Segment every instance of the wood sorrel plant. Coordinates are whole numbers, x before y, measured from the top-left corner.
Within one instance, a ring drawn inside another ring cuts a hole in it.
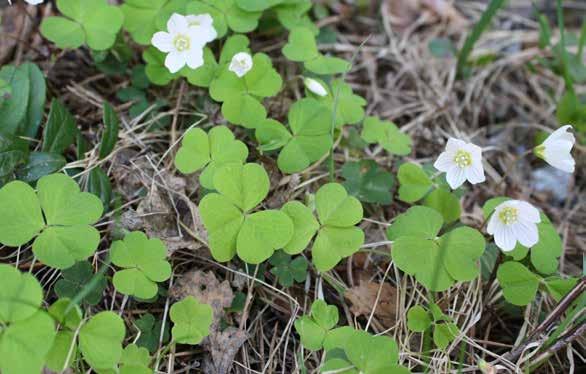
[[[338,308],[323,301],[323,279],[335,289],[339,280],[328,272],[364,248],[363,216],[398,199],[405,205],[390,220],[386,233],[392,252],[382,254],[392,260],[398,277],[411,277],[427,291],[425,305],[412,305],[406,314],[407,328],[446,353],[467,333],[449,308],[436,300],[459,284],[479,282],[483,259],[494,256],[487,276],[498,279],[505,301],[518,306],[532,304],[541,290],[558,302],[581,280],[564,277],[557,271],[564,244],[548,217],[528,202],[498,196],[487,200],[482,208],[486,227],[462,220],[461,197],[467,186],[485,182],[483,150],[468,139],[448,138],[445,150],[426,166],[402,159],[414,152],[412,139],[393,122],[366,114],[367,101],[345,81],[351,62],[322,53],[318,45],[319,28],[311,21],[311,0],[125,0],[118,7],[105,0],[56,0],[59,15],[43,18],[39,32],[59,49],[89,48],[98,69],[124,72],[137,49],[144,64],[132,68],[132,83],[119,98],[138,101],[137,117],[149,104],[146,91],[150,85],[169,86],[180,83],[179,101],[190,85],[221,108],[218,116],[199,121],[176,138],[178,109],[171,125],[172,138],[168,161],[183,175],[196,174],[200,191],[190,195],[206,235],[190,232],[210,251],[214,264],[257,265],[253,279],[243,308],[247,314],[256,280],[279,291],[277,283],[287,289],[305,281],[309,292],[313,273],[319,279],[310,312],[289,321],[299,336],[299,352],[321,352],[320,373],[406,373],[410,370],[394,339],[341,324]],[[164,241],[140,231],[100,232],[129,205],[118,202],[104,165],[115,157],[117,139],[129,136],[129,124],[120,120],[111,104],[103,103],[103,127],[97,130],[94,151],[67,108],[55,97],[43,124],[47,87],[41,70],[30,62],[17,66],[4,66],[0,75],[0,243],[15,254],[17,266],[0,264],[0,372],[5,373],[37,373],[46,368],[56,372],[66,370],[117,373],[149,373],[159,369],[161,358],[179,345],[199,345],[208,350],[231,333],[223,324],[234,322],[224,314],[239,307],[222,304],[224,295],[200,299],[191,295],[174,300],[167,292],[182,264],[170,255]],[[310,174],[328,158],[334,166],[333,149],[350,140],[361,148],[374,147],[396,166],[395,176],[372,160],[355,160],[342,167],[343,184],[338,183],[332,166],[328,184]],[[571,151],[575,141],[570,126],[564,126],[535,148],[535,155],[566,173],[576,170]],[[136,323],[133,333],[124,306],[156,302],[160,295],[166,297],[163,320],[146,313]],[[265,21],[287,35],[279,55],[259,50],[255,30],[267,31]],[[302,175],[313,192],[302,196],[292,190],[284,198],[273,199],[272,190]],[[24,270],[38,264],[63,271],[52,289]],[[281,60],[300,72],[293,81],[283,82]],[[282,94],[296,84],[306,87],[291,101]],[[282,101],[286,119],[266,103],[269,98]],[[21,264],[19,255],[30,247],[34,257],[30,264]],[[271,287],[263,278],[270,274],[276,276]],[[298,299],[286,294],[292,304],[299,305]],[[120,293],[120,312],[114,309]],[[271,271],[259,270],[266,263]],[[397,180],[397,194],[391,190]]]

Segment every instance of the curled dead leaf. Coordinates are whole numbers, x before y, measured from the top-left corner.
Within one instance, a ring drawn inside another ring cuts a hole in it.
[[[371,282],[366,279],[361,279],[358,286],[351,287],[345,292],[344,297],[352,304],[350,311],[356,316],[364,316],[368,318],[376,304],[376,308],[374,311],[374,316],[381,321],[386,328],[394,325],[397,319],[396,312],[396,299],[397,291],[395,287],[388,283],[380,283]],[[377,303],[377,297],[380,288],[380,295]]]

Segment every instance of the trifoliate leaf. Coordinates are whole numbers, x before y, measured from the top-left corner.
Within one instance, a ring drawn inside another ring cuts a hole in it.
[[[363,214],[362,206],[356,198],[349,196],[342,185],[334,183],[330,183],[321,187],[316,194],[316,208],[319,221],[322,225],[314,242],[312,250],[313,261],[319,271],[327,271],[334,267],[342,258],[347,257],[358,251],[364,241],[364,232],[359,228],[354,226],[362,220]]]
[[[278,158],[278,165],[281,170],[286,173],[293,173],[301,171],[308,167],[311,163],[317,161],[327,153],[331,147],[333,142],[331,134],[331,129],[332,123],[331,114],[326,107],[322,105],[315,100],[306,98],[298,101],[290,107],[288,118],[289,118],[289,126],[292,132],[292,136],[288,142],[281,151]]]
[[[377,143],[390,153],[398,155],[406,155],[411,153],[411,146],[412,142],[409,136],[401,132],[395,124],[389,121],[382,121],[377,117],[369,116],[364,121],[361,136],[367,143],[372,144]]]
[[[166,343],[169,339],[169,324],[166,323],[163,330],[163,321],[161,320],[156,321],[154,315],[147,313],[137,320],[134,323],[140,332],[140,336],[136,342],[137,345],[148,349],[148,351],[152,353],[156,351],[159,345],[159,341]],[[162,339],[160,339],[161,333],[163,334]]]
[[[460,202],[456,195],[452,193],[446,188],[437,188],[425,197],[423,204],[428,207],[432,208],[441,213],[445,222],[450,223],[456,221],[460,218],[461,211]]]
[[[346,83],[341,79],[337,79],[332,81],[330,89],[325,85],[329,95],[323,96],[319,96],[314,93],[307,91],[308,96],[314,98],[329,108],[332,113],[334,110],[335,102],[337,97],[336,114],[335,122],[337,127],[349,124],[356,124],[363,120],[365,114],[364,107],[366,104],[366,100],[360,96],[353,93],[351,86]]]
[[[85,261],[79,261],[69,268],[62,270],[62,278],[57,281],[54,288],[57,295],[61,298],[68,298],[72,299],[79,295],[82,292],[88,292],[80,301],[92,305],[96,305],[101,299],[103,291],[107,287],[107,282],[104,276],[100,274],[94,274],[92,265]],[[94,287],[89,291],[85,288],[90,286],[90,284]],[[98,277],[95,282],[91,282],[94,277]]]
[[[278,210],[265,210],[248,215],[245,219],[237,238],[237,254],[241,259],[250,264],[258,264],[271,257],[275,250],[284,247],[291,239],[293,235],[294,229],[292,220],[284,213]]]
[[[236,33],[246,33],[257,29],[259,19],[263,12],[250,12],[238,7],[235,0],[202,0],[200,1],[190,1],[185,8],[186,14],[198,14],[209,13],[212,17],[214,21],[213,25],[217,32],[219,38],[225,35],[228,27]]]
[[[394,177],[389,173],[380,168],[373,160],[364,160],[360,162],[347,162],[342,168],[342,176],[346,179],[343,185],[347,189],[349,194],[356,197],[363,202],[385,204],[390,204],[392,200],[391,190],[394,184]]]
[[[173,340],[181,344],[186,344],[195,345],[200,343],[209,333],[209,329],[212,322],[213,311],[209,305],[201,303],[192,296],[188,296],[182,300],[172,305],[170,309],[170,318],[174,325],[172,329]]]
[[[289,34],[288,41],[282,50],[283,55],[289,60],[297,62],[303,62],[318,58],[320,54],[317,47],[315,36],[312,31],[306,28],[294,28]]]
[[[269,260],[273,268],[269,271],[276,276],[279,283],[284,287],[291,287],[295,282],[299,283],[304,281],[307,275],[308,261],[303,257],[298,257],[292,260],[291,261],[291,256],[282,251],[276,251]]]
[[[308,15],[308,11],[312,9],[313,3],[309,0],[298,0],[294,2],[285,1],[281,4],[273,8],[277,14],[277,18],[283,27],[291,31],[297,28],[305,28],[310,30],[315,35],[319,34],[319,29],[314,23]],[[247,0],[239,0],[243,2]]]
[[[92,50],[105,50],[111,47],[114,43],[119,30],[122,26],[124,16],[122,12],[118,7],[109,5],[106,0],[83,1],[77,0],[57,0],[57,7],[65,17],[49,17],[44,19],[41,25],[41,32],[45,37],[53,42],[60,48],[79,48],[85,41]]]
[[[216,171],[214,178],[214,185],[217,191],[226,197],[235,205],[243,211],[248,212],[259,204],[267,195],[270,187],[268,175],[261,165],[252,163],[242,165],[229,164]]]
[[[532,265],[534,266],[536,270],[543,274],[552,274],[557,270],[558,264],[558,259],[561,255],[563,250],[563,244],[561,239],[554,226],[547,222],[542,222],[537,225],[538,227],[539,240],[537,244],[532,247],[530,251],[530,257]]]
[[[458,327],[453,323],[444,323],[436,324],[434,328],[433,337],[434,342],[437,347],[441,349],[446,349],[448,346],[455,338],[458,335],[459,331]]]
[[[291,240],[283,247],[284,253],[293,254],[301,253],[307,246],[319,228],[319,224],[312,212],[309,208],[300,202],[296,201],[292,201],[285,204],[281,209],[293,222],[294,231]]]
[[[417,305],[408,309],[407,318],[407,323],[409,330],[416,332],[423,332],[428,329],[432,325],[432,321],[427,310],[425,310],[421,305]]]
[[[45,225],[38,198],[34,191],[28,184],[19,181],[15,181],[5,185],[0,191],[0,243],[13,247],[22,245],[28,242],[42,230]]]
[[[282,83],[282,79],[276,70],[272,67],[272,63],[270,57],[262,53],[258,53],[253,56],[253,65],[252,69],[240,78],[226,66],[223,67],[216,78],[210,83],[210,95],[215,101],[223,102],[222,107],[222,113],[226,119],[232,123],[240,125],[249,128],[253,128],[266,118],[266,110],[260,101],[263,98],[276,95],[280,90]]]
[[[512,304],[522,306],[526,305],[532,302],[535,298],[539,283],[539,277],[526,268],[523,264],[513,261],[509,261],[500,265],[497,271],[497,278],[502,288],[505,299]]]
[[[310,314],[302,317],[295,321],[294,325],[296,330],[301,337],[301,341],[305,348],[313,351],[321,349],[329,331],[335,327],[338,322],[339,317],[337,308],[333,305],[328,305],[322,300],[317,299],[312,303]]]
[[[166,259],[167,253],[166,247],[160,239],[156,238],[149,239],[143,232],[130,232],[125,236],[123,240],[118,240],[113,243],[110,251],[113,264],[125,269],[123,270],[118,270],[113,277],[113,283],[116,289],[123,294],[135,296],[142,299],[148,299],[153,297],[157,294],[158,288],[157,282],[161,282],[167,280],[171,274],[171,267],[169,263]]]
[[[198,128],[189,130],[183,138],[182,145],[177,152],[175,160],[175,164],[178,170],[185,174],[189,174],[205,168],[200,177],[200,182],[202,186],[208,189],[214,189],[213,180],[215,170],[224,165],[230,163],[242,164],[246,159],[248,155],[248,149],[244,143],[235,139],[233,134],[226,126],[216,126],[210,130],[207,134],[202,130]]]
[[[399,356],[398,347],[396,343],[392,338],[385,336],[373,336],[364,331],[356,331],[351,338],[352,344],[347,344],[345,348],[345,352],[348,359],[361,373],[386,373],[393,374],[396,372],[394,368],[397,363]]]
[[[82,327],[79,332],[79,348],[84,358],[89,365],[96,370],[103,370],[114,369],[122,356],[122,344],[125,334],[125,329],[124,322],[117,314],[110,311],[104,311],[95,315],[86,323]]]
[[[35,277],[28,273],[22,273],[12,266],[5,264],[0,264],[0,279],[2,279],[3,285],[0,289],[0,300],[3,300],[0,304],[0,321],[4,324],[25,320],[37,312],[43,297],[43,292],[41,287]]]
[[[426,195],[432,185],[432,181],[430,179],[420,166],[410,163],[405,163],[400,166],[397,174],[400,184],[399,191],[399,199],[405,202],[414,202],[419,200]]]
[[[0,370],[5,374],[40,373],[45,363],[47,354],[51,348],[55,335],[54,323],[50,316],[42,310],[37,312],[17,322],[12,323],[7,326],[3,326],[3,330],[0,336]]]
[[[156,21],[159,13],[168,0],[126,0],[120,7],[124,15],[124,27],[130,34],[135,42],[144,45],[150,44],[153,34],[159,30]]]
[[[148,369],[150,361],[150,357],[149,352],[146,348],[142,348],[135,344],[129,344],[124,350],[121,358],[120,363],[123,367],[128,367]]]
[[[415,206],[410,208],[404,213],[398,216],[392,224],[387,230],[387,235],[390,240],[395,240],[400,237],[405,236],[413,236],[425,239],[434,239],[438,234],[444,222],[441,215],[433,209],[421,206]]]
[[[443,264],[450,275],[457,281],[471,281],[479,275],[478,259],[482,256],[485,248],[485,241],[483,235],[476,230],[469,227],[463,226],[455,229],[442,236],[439,241],[440,247],[440,251],[445,251]]]

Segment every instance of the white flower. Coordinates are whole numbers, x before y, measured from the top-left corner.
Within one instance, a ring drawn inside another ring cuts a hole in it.
[[[471,143],[467,143],[461,140],[453,138],[449,138],[446,146],[446,150],[442,152],[434,164],[434,167],[438,170],[446,173],[446,179],[451,188],[455,189],[462,185],[466,179],[473,184],[484,182],[485,178],[482,162],[482,151],[480,147]]]
[[[156,48],[163,52],[167,53],[165,60],[165,65],[171,73],[176,73],[186,65],[192,69],[196,69],[204,64],[203,57],[203,47],[217,35],[215,30],[208,20],[209,15],[190,16],[186,17],[175,13],[169,19],[167,25],[167,32],[158,32],[153,35],[151,42]],[[190,26],[190,19],[194,26]]]
[[[575,161],[570,153],[575,141],[574,135],[571,132],[567,131],[573,127],[570,124],[559,128],[555,131],[539,146],[535,147],[534,151],[536,155],[544,160],[549,164],[554,167],[568,173],[573,173],[575,169]]]
[[[307,89],[314,94],[322,97],[327,95],[328,93],[324,86],[321,83],[314,79],[310,78],[304,78],[304,84]]]
[[[533,206],[526,202],[518,200],[508,200],[498,205],[489,220],[487,228],[487,232],[493,236],[497,246],[506,252],[511,251],[515,248],[517,241],[525,247],[532,247],[539,241],[537,223],[541,222],[539,211]]]
[[[24,1],[28,3],[28,4],[35,5],[41,4],[44,0],[26,0]]]
[[[213,18],[208,14],[202,14],[200,15],[191,15],[185,16],[191,29],[195,28],[200,35],[201,40],[202,40],[206,43],[213,41],[217,37],[217,33],[213,25]]]
[[[250,54],[243,52],[241,52],[234,55],[229,66],[229,70],[233,72],[240,78],[241,78],[245,75],[251,70],[253,66],[253,62],[252,58]]]

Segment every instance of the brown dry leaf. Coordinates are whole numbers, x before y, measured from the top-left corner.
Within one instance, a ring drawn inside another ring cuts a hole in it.
[[[458,31],[467,26],[469,22],[453,5],[452,3],[446,0],[387,0],[389,5],[389,16],[391,23],[396,30],[400,32],[404,31],[417,22],[423,25],[428,25],[440,22],[445,22],[450,30],[454,31]]]
[[[371,282],[366,279],[361,279],[358,286],[351,287],[345,292],[344,297],[352,304],[350,311],[356,316],[362,316],[369,317],[375,304],[379,290],[381,286],[379,283]],[[385,327],[389,327],[395,324],[397,319],[396,314],[396,297],[397,289],[388,283],[383,283],[379,298],[376,307],[374,314],[376,318],[380,320]]]
[[[210,330],[210,335],[205,339],[203,343],[207,350],[211,352],[211,361],[206,361],[205,369],[205,373],[224,374],[228,372],[236,354],[242,345],[248,338],[246,331],[237,329],[233,327],[226,328],[223,332],[220,329],[220,322],[225,313],[224,309],[231,306],[234,296],[233,292],[227,280],[220,282],[211,271],[206,273],[200,270],[193,270],[184,274],[173,286],[170,291],[171,296],[178,299],[188,296],[193,296],[201,302],[210,305],[213,310],[213,320]]]
[[[30,19],[22,10],[19,6],[12,5],[0,9],[0,64],[3,64],[11,55],[19,40],[27,41],[32,30],[32,23]],[[30,6],[32,7],[27,7],[27,11],[30,13],[32,18],[36,17],[37,11],[36,7]]]

